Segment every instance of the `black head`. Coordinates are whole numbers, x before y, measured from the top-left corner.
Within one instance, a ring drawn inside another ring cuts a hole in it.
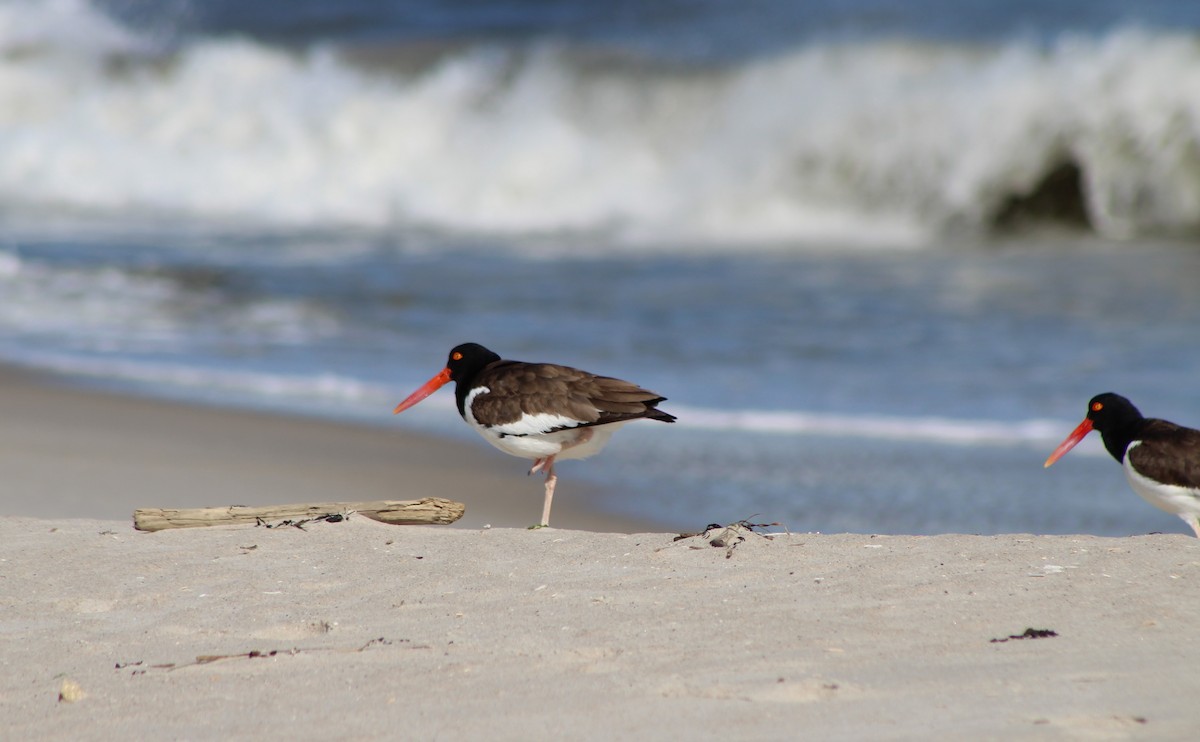
[[[1109,392],[1097,395],[1089,401],[1087,419],[1092,421],[1092,427],[1101,433],[1122,431],[1141,421],[1144,417],[1137,408],[1127,399],[1114,393]]]
[[[456,395],[461,414],[464,396],[467,392],[463,381],[469,382],[475,375],[491,362],[501,360],[498,355],[480,345],[472,343],[456,346],[450,353],[445,368],[429,380],[394,408],[393,412],[397,414],[417,404],[451,381],[456,381]]]
[[[1138,409],[1127,399],[1114,393],[1103,393],[1092,398],[1089,402],[1086,420],[1091,422],[1092,428],[1100,432],[1105,447],[1112,457],[1119,462],[1123,461],[1127,449],[1140,432],[1140,426],[1144,418]]]
[[[450,351],[446,365],[450,373],[449,378],[456,382],[468,380],[490,363],[501,360],[500,356],[487,348],[476,343],[465,343],[457,346]]]
[[[1050,455],[1043,466],[1048,467],[1076,445],[1092,430],[1100,431],[1106,450],[1118,461],[1122,461],[1128,447],[1138,434],[1144,417],[1125,397],[1112,393],[1103,393],[1092,398],[1088,404],[1088,411],[1085,418]]]

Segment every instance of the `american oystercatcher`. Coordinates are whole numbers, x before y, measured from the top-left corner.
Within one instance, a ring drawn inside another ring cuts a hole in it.
[[[1087,416],[1079,425],[1049,456],[1044,466],[1049,467],[1076,445],[1093,429],[1099,431],[1106,449],[1122,465],[1132,489],[1147,502],[1184,520],[1200,539],[1200,431],[1159,419],[1145,418],[1129,400],[1114,393],[1104,393],[1090,399]]]
[[[459,413],[468,424],[494,446],[511,455],[535,460],[529,474],[545,471],[545,501],[540,526],[547,526],[557,477],[554,468],[557,460],[589,457],[599,452],[618,428],[631,421],[644,418],[671,423],[677,418],[655,407],[666,398],[626,381],[594,374],[561,365],[505,360],[480,344],[466,343],[451,349],[445,368],[394,408],[394,415],[414,406],[450,381],[456,382],[455,394]]]

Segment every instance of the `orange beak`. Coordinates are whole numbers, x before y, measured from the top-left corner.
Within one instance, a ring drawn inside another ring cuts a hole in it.
[[[1087,434],[1093,430],[1093,424],[1091,419],[1085,418],[1077,427],[1051,454],[1045,462],[1044,467],[1049,467],[1079,443]]]
[[[449,368],[444,369],[411,394],[407,398],[397,405],[392,414],[397,414],[415,405],[425,399],[451,380],[451,372]]]

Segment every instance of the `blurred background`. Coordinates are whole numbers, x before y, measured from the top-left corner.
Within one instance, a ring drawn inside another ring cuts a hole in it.
[[[1126,394],[1147,414],[1200,425],[1200,4],[1190,0],[1099,1],[901,0],[613,0],[296,0],[252,3],[223,0],[0,0],[0,362],[72,376],[81,383],[199,402],[315,415],[474,440],[446,394],[394,419],[391,406],[441,368],[450,346],[472,340],[518,360],[559,362],[633,380],[666,396],[678,426],[629,425],[598,460],[564,466],[564,478],[590,480],[606,494],[600,508],[694,529],[692,518],[780,520],[794,530],[894,533],[1187,533],[1184,523],[1138,500],[1094,437],[1047,472],[1041,463],[1102,390]]]

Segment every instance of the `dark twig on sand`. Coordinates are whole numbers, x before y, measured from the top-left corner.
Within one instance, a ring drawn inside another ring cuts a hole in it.
[[[1034,639],[1054,637],[1058,636],[1056,631],[1048,629],[1040,629],[1028,628],[1020,634],[999,638],[992,638],[989,643],[1003,643],[1012,640]]]

